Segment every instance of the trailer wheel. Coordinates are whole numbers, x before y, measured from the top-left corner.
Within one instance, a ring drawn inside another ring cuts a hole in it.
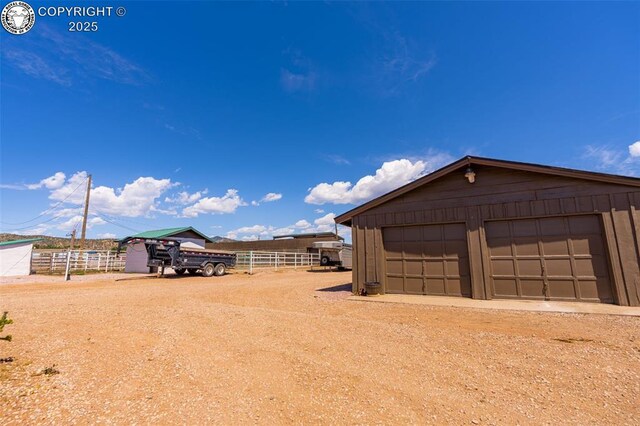
[[[209,277],[213,276],[215,272],[215,268],[213,264],[211,263],[207,263],[204,267],[202,271],[202,275],[205,277]]]
[[[187,270],[190,275],[196,275],[198,270],[196,269],[198,268],[188,268]]]
[[[322,256],[320,262],[320,263],[322,266],[326,266],[329,265],[330,260],[328,256]]]
[[[175,268],[174,271],[177,275],[182,275],[187,271],[183,268]]]
[[[224,263],[220,263],[215,266],[215,275],[218,276],[222,276],[224,275],[226,271],[226,267]]]

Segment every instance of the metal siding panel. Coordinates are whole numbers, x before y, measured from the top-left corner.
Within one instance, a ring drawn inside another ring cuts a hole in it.
[[[624,278],[622,274],[622,270],[620,256],[620,248],[617,240],[611,212],[604,212],[602,216],[604,235],[607,247],[607,251],[611,260],[611,269],[617,303],[621,305],[628,305],[629,303],[626,295]]]
[[[623,196],[623,194],[612,195],[612,207],[614,208],[611,213],[616,238],[620,250],[619,251],[625,290],[625,299],[631,304],[638,304],[638,291],[637,286],[640,279],[640,272],[638,262],[638,255],[632,223],[630,215],[630,206],[628,196]]]
[[[361,217],[358,217],[358,224],[357,233],[356,237],[358,250],[357,253],[358,279],[357,281],[358,285],[358,291],[364,287],[365,280],[365,253],[366,249],[364,237],[364,231],[361,225]]]
[[[356,228],[354,224],[356,220],[353,220],[351,228],[352,240],[352,251],[353,255],[352,266],[352,293],[357,295],[359,290],[358,281],[358,272],[359,270],[357,258],[357,254],[359,253],[360,249],[357,243],[357,232]]]
[[[577,213],[576,203],[576,199],[573,197],[571,198],[564,198],[559,201],[561,201],[562,209],[562,213],[567,214]]]

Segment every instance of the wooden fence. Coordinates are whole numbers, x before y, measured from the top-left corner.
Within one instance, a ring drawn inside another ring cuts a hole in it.
[[[67,258],[70,254],[70,270],[73,272],[83,271],[88,272],[99,272],[124,271],[126,259],[126,253],[117,254],[109,251],[82,251],[77,250],[71,251],[37,251],[33,250],[31,268],[35,273],[50,274],[64,273],[66,268]]]

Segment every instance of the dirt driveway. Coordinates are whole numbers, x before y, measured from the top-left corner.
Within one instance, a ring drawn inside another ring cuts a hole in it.
[[[640,318],[590,315],[498,311],[347,301],[350,273],[318,273],[294,271],[206,278],[198,277],[116,280],[112,277],[66,283],[0,284],[0,310],[8,310],[15,323],[4,329],[15,338],[11,343],[0,341],[0,357],[14,356],[14,363],[0,365],[0,424],[91,424],[95,423],[268,424],[296,423],[345,424],[640,424]],[[54,365],[59,375],[38,374]]]

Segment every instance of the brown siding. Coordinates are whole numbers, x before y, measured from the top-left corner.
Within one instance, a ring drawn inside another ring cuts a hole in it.
[[[493,220],[590,214],[601,216],[616,300],[622,305],[640,306],[640,269],[638,265],[640,246],[638,235],[640,228],[640,191],[637,187],[484,166],[474,166],[477,175],[475,184],[469,184],[464,178],[464,170],[452,173],[353,217],[352,224],[352,237],[355,249],[353,276],[353,288],[355,293],[364,286],[364,281],[382,280],[384,292],[384,255],[381,233],[383,227],[440,223],[466,223],[470,269],[473,298],[491,298],[490,280],[488,272],[489,258],[484,227],[485,221]]]

